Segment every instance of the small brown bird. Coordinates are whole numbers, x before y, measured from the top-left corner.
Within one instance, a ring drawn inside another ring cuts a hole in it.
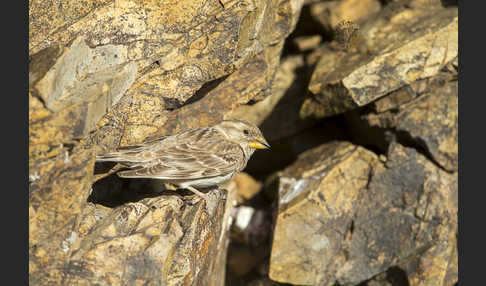
[[[206,187],[215,186],[230,179],[246,167],[248,160],[256,149],[265,149],[270,147],[258,127],[249,122],[241,120],[224,120],[213,126],[197,128],[183,131],[179,133],[149,141],[136,146],[124,147],[115,152],[97,156],[97,161],[110,161],[122,163],[131,169],[116,173],[122,178],[148,178],[159,179],[164,181],[189,190],[207,200],[207,196],[196,189],[198,187]]]

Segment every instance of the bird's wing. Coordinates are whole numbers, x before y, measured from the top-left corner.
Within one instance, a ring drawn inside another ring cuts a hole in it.
[[[143,164],[139,164],[137,169],[124,171],[118,173],[120,177],[141,178],[154,178],[171,180],[190,179],[188,180],[226,175],[238,170],[245,165],[246,161],[243,151],[239,145],[233,142],[226,140],[217,130],[210,128],[200,128],[178,134],[166,142],[151,150],[152,160]]]
[[[171,136],[162,136],[155,139],[148,141],[143,142],[138,145],[136,145],[121,147],[116,151],[96,156],[96,161],[100,162],[105,161],[126,163],[134,167],[142,163],[142,164],[151,160],[150,154],[154,148],[157,148],[157,145],[160,144]]]

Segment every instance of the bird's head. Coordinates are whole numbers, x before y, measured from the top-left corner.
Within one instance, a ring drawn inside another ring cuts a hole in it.
[[[270,148],[270,146],[257,126],[247,121],[233,119],[231,120],[224,120],[220,122],[217,126],[232,140],[237,142],[242,145],[251,149],[266,149]]]

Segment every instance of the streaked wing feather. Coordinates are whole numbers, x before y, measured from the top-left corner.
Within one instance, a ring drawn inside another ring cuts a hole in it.
[[[164,144],[166,142],[165,139],[171,136],[163,136],[153,140],[143,142],[138,145],[127,146],[118,148],[118,150],[114,152],[107,153],[96,157],[96,161],[128,162],[137,163],[146,162],[151,160],[151,154],[152,150],[156,149],[158,145]],[[135,167],[137,164],[132,165]]]
[[[118,173],[123,177],[154,178],[173,180],[188,179],[188,180],[219,176],[229,174],[242,167],[245,162],[243,152],[238,144],[225,140],[218,131],[208,128],[203,129],[192,130],[176,135],[174,141],[154,151],[154,158],[151,162],[146,162],[145,167],[134,170],[130,170]]]

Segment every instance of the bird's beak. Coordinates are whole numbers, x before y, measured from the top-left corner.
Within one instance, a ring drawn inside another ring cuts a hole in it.
[[[270,147],[270,146],[267,141],[263,138],[258,138],[260,139],[255,140],[251,142],[250,142],[249,146],[254,149],[269,149]]]

